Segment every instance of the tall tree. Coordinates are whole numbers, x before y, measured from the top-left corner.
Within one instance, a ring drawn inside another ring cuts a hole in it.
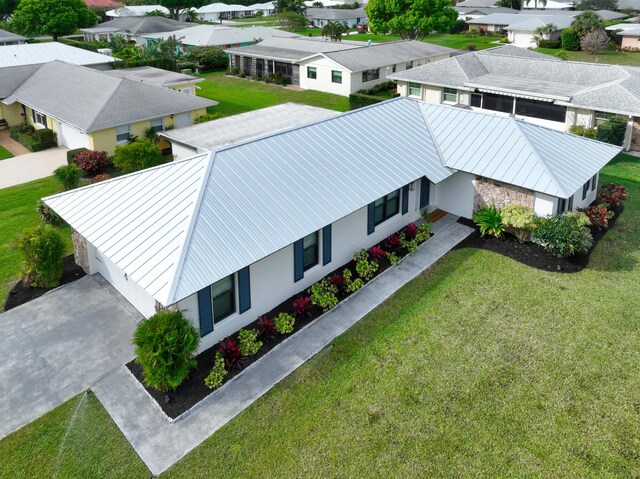
[[[586,11],[575,17],[571,25],[571,26],[580,39],[590,32],[598,30],[604,30],[604,24],[601,18],[593,11]]]
[[[577,4],[576,9],[579,10],[607,10],[616,11],[618,8],[618,4],[617,0],[582,0]]]
[[[4,20],[8,19],[17,7],[19,3],[19,0],[0,0],[0,20]]]
[[[500,1],[496,2],[495,6],[500,7],[511,8],[516,10],[520,10],[521,8],[521,0],[498,0]]]
[[[59,36],[73,33],[77,28],[88,27],[95,24],[98,18],[86,5],[82,0],[22,0],[14,12],[11,24],[16,31],[26,34],[52,35],[55,41]]]
[[[404,39],[421,39],[433,31],[448,32],[457,19],[458,13],[450,7],[450,0],[371,0],[365,8],[369,21],[369,27],[374,33],[383,34],[393,33],[399,35]]]
[[[304,0],[276,0],[275,7],[276,13],[288,12],[292,12],[300,14],[304,13],[305,7]]]
[[[170,17],[177,20],[181,14],[187,11],[192,8],[198,8],[210,3],[208,0],[158,0],[157,3],[163,6],[168,9],[170,13]]]

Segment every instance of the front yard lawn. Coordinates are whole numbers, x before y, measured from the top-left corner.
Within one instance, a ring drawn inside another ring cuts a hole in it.
[[[0,146],[0,160],[2,160],[14,157],[14,155],[5,148],[6,147]]]
[[[11,248],[11,244],[15,241],[20,232],[25,228],[38,225],[40,221],[36,208],[39,198],[60,192],[60,185],[54,177],[49,177],[13,187],[0,189],[0,241],[0,311],[2,311],[9,291],[19,276],[22,259],[20,254]],[[73,253],[69,227],[61,227],[60,230],[67,247],[66,255]]]
[[[635,66],[640,66],[640,52],[629,52],[609,50],[597,55],[593,55],[589,53],[581,51],[568,51],[561,49],[536,48],[536,51],[561,58],[565,60],[587,62],[591,62]]]
[[[453,251],[379,307],[160,477],[167,478],[252,477],[571,477],[576,478],[635,477],[640,469],[640,316],[637,308],[640,280],[640,159],[624,155],[603,170],[600,181],[622,183],[630,193],[616,226],[598,243],[587,268],[576,274],[542,272],[485,250],[461,249]],[[58,466],[62,477],[150,477],[118,432],[105,421],[105,412],[91,402],[81,421],[76,420],[66,441],[63,435],[76,399],[0,442],[1,471],[12,477],[51,477]]]
[[[219,105],[212,107],[209,111],[222,113],[227,116],[246,112],[287,102],[293,102],[331,109],[339,111],[347,111],[349,107],[348,98],[327,93],[310,90],[300,91],[262,82],[254,81],[225,75],[224,72],[214,72],[201,75],[206,80],[198,84],[199,88],[197,95],[218,101]]]
[[[466,50],[469,44],[475,44],[477,50],[496,47],[501,45],[493,42],[499,41],[499,37],[487,37],[483,36],[475,38],[468,38],[461,34],[436,34],[425,37],[422,41],[455,49]],[[354,34],[343,38],[352,41],[366,41],[370,40],[374,43],[381,43],[393,41],[398,41],[402,40],[400,36],[396,35],[381,35],[369,33],[365,34]]]

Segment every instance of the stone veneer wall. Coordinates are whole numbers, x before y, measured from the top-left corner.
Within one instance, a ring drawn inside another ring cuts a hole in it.
[[[514,203],[521,204],[534,209],[535,197],[533,192],[522,188],[481,177],[477,177],[473,182],[475,190],[474,197],[474,210],[485,205],[494,205],[498,208]]]
[[[72,229],[72,240],[74,252],[74,259],[77,265],[81,267],[85,272],[85,273],[90,274],[90,269],[88,251],[87,242],[86,238],[85,238],[76,231]]]
[[[156,313],[167,310],[168,311],[178,311],[178,305],[176,304],[171,305],[166,307],[156,300],[155,303],[155,309]]]

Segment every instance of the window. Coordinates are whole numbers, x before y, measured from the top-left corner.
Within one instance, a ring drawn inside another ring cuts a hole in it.
[[[42,125],[46,127],[47,125],[47,117],[43,114],[35,110],[32,110],[32,114],[33,120],[34,123]]]
[[[392,67],[392,73],[396,73],[396,66],[395,63]]]
[[[235,312],[235,286],[234,275],[230,275],[211,285],[213,308],[213,314],[214,322],[218,322],[227,317]]]
[[[480,108],[482,108],[482,103],[483,95],[480,93],[472,93],[471,95],[470,102],[470,106]]]
[[[515,114],[526,116],[564,123],[566,115],[566,107],[564,106],[556,105],[550,102],[545,102],[536,100],[517,98],[515,101]]]
[[[307,77],[310,79],[317,79],[317,71],[316,67],[307,67]]]
[[[443,102],[457,103],[457,91],[456,89],[448,88],[445,87],[443,90]]]
[[[615,114],[601,111],[596,111],[594,112],[595,122],[595,126],[599,125],[617,116],[619,116]]]
[[[568,203],[567,211],[573,211],[573,207],[574,197],[573,195],[569,198]]]
[[[590,180],[589,180],[583,185],[582,196],[582,200],[586,200],[585,199],[589,190],[590,182]]]
[[[566,208],[566,199],[558,199],[557,212],[557,214],[561,214],[561,213],[565,212]]]
[[[379,69],[370,69],[372,70],[363,71],[362,74],[362,82],[366,82],[376,80],[380,79],[379,78]]]
[[[413,61],[409,61],[411,62],[406,63],[405,69],[408,70],[413,68]]]
[[[335,83],[341,84],[342,82],[342,73],[343,72],[339,71],[332,70],[332,82]]]
[[[190,87],[186,87],[182,89],[181,92],[188,94],[193,94],[193,89]]]
[[[315,232],[303,238],[303,270],[306,271],[314,266],[318,264],[319,253],[318,248],[319,250],[318,232]]]
[[[279,73],[283,76],[287,77],[291,77],[293,73],[293,68],[292,64],[277,62],[276,61],[274,65],[275,71],[275,73]]]
[[[409,83],[408,88],[408,95],[412,97],[416,97],[421,98],[422,94],[422,88],[420,84],[416,83]]]
[[[116,139],[119,144],[127,142],[130,138],[131,134],[130,133],[130,125],[124,125],[116,127]]]
[[[515,98],[506,96],[487,93],[483,93],[483,104],[482,108],[494,111],[509,113],[513,113],[514,99]]]
[[[399,194],[400,190],[397,190],[379,199],[374,202],[374,225],[376,226],[387,220],[395,215],[399,212]]]
[[[598,174],[597,173],[592,177],[591,182],[591,191],[595,190],[596,188],[598,178]]]
[[[152,119],[150,121],[150,129],[151,129],[156,132],[160,132],[164,129],[163,125],[163,121],[162,117],[158,118]]]
[[[256,60],[256,75],[258,75],[262,76],[264,71],[264,59],[259,58],[257,59]]]

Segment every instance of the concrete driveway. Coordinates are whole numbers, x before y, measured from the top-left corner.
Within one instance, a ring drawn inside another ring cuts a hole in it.
[[[143,317],[111,285],[99,275],[84,277],[75,282],[57,289],[43,296],[0,315],[0,416],[0,438],[30,422],[92,385],[103,375],[129,361],[134,355],[134,348],[131,342],[136,324]]]
[[[0,161],[0,189],[16,185],[51,176],[56,168],[67,164],[66,155],[68,148],[64,147],[58,147],[50,149],[18,156]]]

